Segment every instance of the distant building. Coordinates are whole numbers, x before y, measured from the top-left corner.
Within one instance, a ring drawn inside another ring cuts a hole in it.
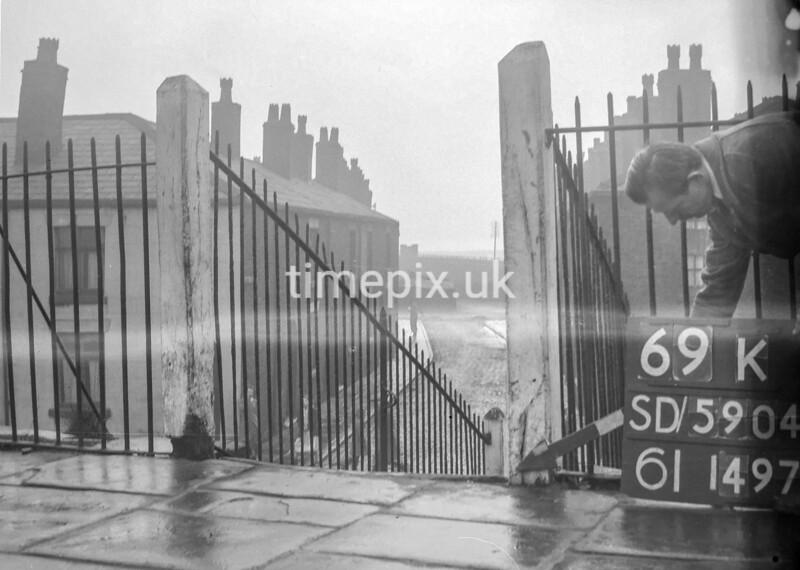
[[[163,430],[160,377],[160,312],[158,252],[156,165],[146,168],[147,195],[143,196],[141,170],[128,168],[121,176],[118,201],[115,168],[98,170],[100,251],[96,247],[90,141],[95,141],[97,165],[105,167],[116,164],[115,137],[119,137],[122,164],[141,162],[141,136],[146,140],[146,162],[155,162],[156,123],[128,113],[63,116],[68,68],[57,63],[58,40],[43,38],[39,42],[37,58],[24,63],[18,117],[0,119],[0,142],[7,148],[8,228],[3,228],[11,246],[24,261],[25,243],[24,224],[23,143],[27,143],[28,171],[41,173],[45,168],[45,143],[50,141],[52,164],[52,205],[55,329],[72,359],[77,346],[81,352],[80,374],[94,401],[98,403],[101,342],[105,345],[105,369],[108,429],[113,433],[122,432],[120,251],[119,228],[125,236],[127,284],[128,375],[130,380],[130,429],[133,434],[146,432],[144,321],[144,238],[143,211],[148,215],[152,330],[154,427],[157,433]],[[398,222],[372,209],[369,187],[357,165],[337,170],[336,188],[311,180],[313,137],[304,133],[306,117],[299,117],[297,133],[292,123],[288,104],[279,118],[274,105],[264,126],[264,162],[244,160],[247,183],[251,168],[256,170],[258,181],[267,180],[270,202],[274,192],[281,207],[288,202],[290,213],[309,225],[312,244],[319,237],[344,265],[356,271],[396,269],[398,262]],[[46,431],[54,429],[54,384],[58,391],[64,432],[76,421],[77,383],[59,354],[52,364],[50,333],[43,318],[37,314],[33,325],[39,428]],[[31,378],[27,348],[26,284],[12,263],[9,273],[9,297],[17,421],[21,430],[31,427]],[[29,205],[31,275],[35,291],[47,308],[50,298],[46,176],[32,174],[28,190]],[[241,107],[231,99],[232,80],[222,79],[220,100],[212,104],[212,129],[220,133],[220,154],[226,156],[228,144],[237,172],[240,153]],[[76,247],[78,292],[73,293],[73,283],[67,140],[72,140],[74,163]],[[8,362],[1,363],[0,426],[10,424]],[[243,247],[250,260],[252,239],[240,244],[238,226],[230,237],[235,257]],[[104,322],[99,325],[97,257],[101,258]],[[80,338],[74,338],[75,293],[78,300]],[[252,265],[245,265],[245,280],[264,279],[263,275],[254,276]],[[224,198],[220,200],[220,219],[226,219],[229,205]],[[220,245],[220,263],[227,263],[228,242]],[[230,208],[238,225],[238,191]],[[244,236],[250,236],[250,212],[248,208]],[[121,220],[118,214],[118,203],[124,209]]]
[[[622,191],[628,166],[635,153],[644,146],[642,130],[618,131],[615,139],[622,280],[629,299],[632,314],[649,314],[650,302],[646,240],[645,208],[630,201]],[[677,88],[681,87],[684,121],[711,121],[711,73],[701,67],[702,46],[691,45],[689,69],[681,69],[679,64],[680,46],[667,46],[668,67],[658,73],[657,94],[653,90],[653,75],[642,75],[643,92],[647,94],[650,123],[677,122]],[[663,215],[653,215],[654,266],[656,310],[659,315],[680,316],[684,314],[681,274],[680,225],[670,226]],[[608,242],[612,242],[612,207],[611,202],[609,144],[607,135],[602,141],[597,137],[588,151],[583,165],[584,185]],[[786,261],[761,255],[764,316],[779,318],[787,315],[788,285]],[[702,284],[700,275],[704,265],[704,255],[708,242],[708,226],[705,218],[687,221],[687,263],[690,302]],[[629,96],[625,113],[614,117],[614,124],[642,124],[643,96]],[[753,276],[749,274],[736,316],[753,316]],[[678,141],[677,128],[650,131],[650,142]],[[710,135],[710,128],[687,128],[684,132],[684,142],[691,143]],[[755,110],[755,114],[780,110],[779,102],[774,98],[766,98]],[[747,115],[739,114],[736,118],[744,119]]]

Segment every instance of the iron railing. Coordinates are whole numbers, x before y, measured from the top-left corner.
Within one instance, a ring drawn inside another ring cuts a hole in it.
[[[571,153],[566,150],[566,139],[562,138],[561,149],[554,145],[555,172],[557,197],[557,231],[558,287],[561,371],[562,433],[573,433],[623,406],[623,366],[624,330],[628,312],[627,299],[594,210],[580,184],[582,177],[580,162],[573,164]],[[617,430],[564,456],[562,467],[566,470],[593,473],[596,465],[615,468],[621,467],[621,436]],[[580,108],[576,107],[576,122],[580,125]]]
[[[666,222],[655,221],[649,208],[643,210],[643,235],[626,219],[624,243],[621,239],[620,204],[618,189],[617,134],[641,132],[641,146],[649,145],[652,131],[659,131],[660,139],[683,142],[687,129],[708,129],[712,131],[737,124],[755,114],[752,85],[748,81],[746,118],[719,120],[716,87],[712,84],[710,96],[711,120],[684,120],[684,106],[680,86],[676,93],[676,120],[672,122],[650,122],[649,96],[646,89],[642,93],[641,122],[615,123],[614,100],[610,92],[607,97],[608,124],[587,126],[581,124],[580,100],[575,99],[575,126],[546,128],[547,139],[554,152],[558,217],[559,301],[561,310],[562,428],[564,434],[572,433],[622,406],[624,377],[623,362],[624,334],[627,317],[636,308],[626,295],[643,280],[647,285],[644,297],[644,311],[651,316],[669,315],[677,290],[680,316],[689,316],[692,296],[699,284],[690,282],[690,271],[699,276],[700,267],[690,265],[690,253],[702,258],[705,228],[682,221],[679,227],[679,239],[671,240]],[[771,270],[782,263],[788,276],[780,299],[772,302],[772,309],[792,319],[797,319],[795,259],[782,260],[754,253],[752,257],[752,287],[753,309],[756,319],[764,316],[763,287],[775,281],[774,277],[763,280],[763,259],[767,257]],[[604,132],[608,153],[607,181],[611,201],[600,214],[595,207],[595,194],[584,192],[583,135]],[[621,434],[616,430],[564,457],[563,468],[592,474],[596,466],[620,467]],[[785,76],[783,76],[779,110],[789,110],[792,105]],[[630,252],[644,242],[645,264]],[[567,135],[574,136],[575,164],[567,147]],[[611,246],[606,245],[603,227],[611,236]],[[677,242],[677,250],[669,249],[672,241]],[[678,279],[670,275],[675,266]]]
[[[60,152],[54,167],[50,144],[46,144],[43,168],[32,171],[25,143],[18,166],[9,170],[7,145],[2,146],[2,294],[3,420],[9,440],[42,446],[55,445],[99,446],[101,450],[154,452],[153,331],[150,300],[151,282],[151,236],[147,225],[154,204],[148,193],[148,176],[154,163],[148,157],[147,137],[142,133],[137,158],[123,162],[119,135],[114,141],[114,162],[98,166],[96,140],[90,142],[89,165],[75,166],[73,140],[67,141],[66,156]],[[128,272],[127,265],[132,263],[139,271]],[[117,232],[110,231],[114,219]]]
[[[266,179],[251,167],[249,183],[245,181],[244,159],[239,160],[238,174],[232,169],[230,151],[225,162],[213,151],[215,260],[224,254],[227,241],[227,259],[214,265],[228,274],[227,289],[215,272],[215,300],[217,323],[224,323],[223,307],[229,307],[231,317],[217,333],[217,413],[221,446],[228,452],[248,454],[264,461],[345,469],[404,471],[449,474],[479,474],[484,472],[484,445],[489,439],[480,420],[443,372],[419,349],[409,331],[375,299],[367,299],[348,276],[345,267],[317,236],[312,241],[310,227],[285,204],[281,211],[274,193],[270,204]],[[237,408],[228,399],[247,404]],[[227,221],[221,216],[227,203]],[[301,278],[291,274],[300,267]]]
[[[249,186],[243,179],[243,161],[238,175],[212,151],[214,222],[215,407],[220,451],[274,462],[339,468],[462,474],[483,473],[485,435],[482,423],[445,375],[417,345],[405,327],[374,299],[368,299],[348,283],[341,264],[317,237],[312,246],[309,225],[301,232],[297,214],[293,226],[287,204],[280,216],[276,197],[268,205],[266,183],[259,197],[255,169]],[[72,140],[52,159],[48,144],[43,165],[32,168],[24,145],[21,158],[9,166],[7,147],[2,148],[1,292],[3,381],[0,439],[19,445],[69,447],[110,452],[153,454],[170,448],[161,446],[160,357],[158,272],[151,262],[158,249],[158,227],[149,223],[158,205],[152,196],[153,150],[142,133],[136,158],[121,155],[132,145],[116,136],[112,150],[91,140],[88,151],[73,148]],[[303,268],[313,294],[296,297],[290,293],[290,267]],[[87,156],[83,165],[74,158]]]

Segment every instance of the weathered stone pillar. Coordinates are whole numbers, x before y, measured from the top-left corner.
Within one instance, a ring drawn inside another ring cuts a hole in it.
[[[548,473],[526,473],[523,479],[516,471],[521,459],[541,442],[560,438],[560,409],[556,237],[556,205],[552,171],[552,153],[545,145],[545,128],[552,126],[549,59],[543,42],[531,42],[518,45],[501,60],[498,66],[499,79],[505,269],[514,274],[507,283],[515,298],[508,297],[506,305],[509,389],[507,415],[510,481],[517,483],[547,481]]]
[[[505,428],[504,423],[504,414],[502,410],[495,407],[490,410],[485,414],[484,419],[485,430],[491,435],[491,443],[485,446],[485,475],[494,476],[507,477],[505,456],[504,443],[505,440],[504,435]]]
[[[157,90],[157,143],[156,147],[158,204],[159,258],[161,290],[161,355],[165,429],[173,444],[173,455],[198,459],[213,457],[213,405],[214,330],[213,326],[212,251],[213,204],[209,179],[209,94],[188,76],[168,77]]]

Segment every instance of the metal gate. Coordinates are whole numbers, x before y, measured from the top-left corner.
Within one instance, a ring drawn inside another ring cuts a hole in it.
[[[719,120],[716,87],[712,85],[709,95],[710,119],[684,120],[683,96],[679,85],[674,103],[675,121],[650,122],[650,99],[652,95],[646,84],[641,97],[640,120],[615,116],[613,96],[607,95],[608,124],[587,126],[582,124],[580,102],[576,97],[574,126],[545,129],[546,137],[553,150],[557,194],[558,236],[558,283],[560,318],[562,433],[568,437],[623,406],[625,324],[630,314],[688,317],[693,294],[699,287],[707,228],[703,219],[680,222],[676,235],[663,219],[654,219],[651,211],[618,196],[620,168],[627,168],[627,160],[618,161],[619,138],[625,136],[628,144],[633,136],[636,149],[648,145],[653,140],[687,142],[687,131],[698,138],[722,127],[734,125],[761,112],[787,110],[800,104],[800,85],[796,102],[790,101],[786,76],[782,77],[781,96],[765,100],[760,109],[753,105],[752,83],[747,84],[747,112],[730,120]],[[752,315],[758,319],[781,314],[797,319],[797,270],[795,259],[783,260],[755,253],[752,257],[750,283],[742,297],[752,298]],[[617,430],[583,445],[563,457],[563,470],[592,474],[599,467],[621,468],[621,433]],[[603,134],[602,153],[584,155],[584,135]],[[585,188],[584,170],[589,165],[604,172],[599,187]],[[632,291],[637,293],[636,299],[628,299]],[[633,248],[643,248],[642,256]],[[605,241],[610,232],[610,245]]]

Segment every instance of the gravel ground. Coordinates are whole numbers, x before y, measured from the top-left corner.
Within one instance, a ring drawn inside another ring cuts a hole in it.
[[[507,368],[504,318],[504,306],[499,304],[459,302],[458,310],[445,312],[426,311],[420,315],[430,340],[435,360],[476,412],[482,416],[493,407],[505,408]]]

